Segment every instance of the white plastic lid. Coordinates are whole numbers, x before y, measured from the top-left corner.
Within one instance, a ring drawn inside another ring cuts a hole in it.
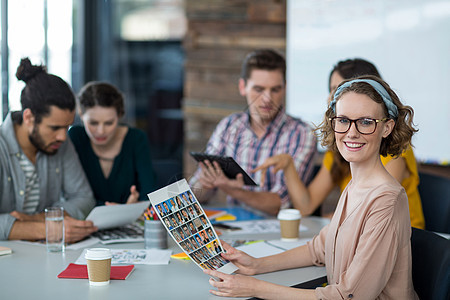
[[[301,214],[299,210],[295,209],[283,209],[279,211],[277,218],[281,220],[296,220],[301,218]]]
[[[92,249],[87,249],[85,256],[86,259],[95,260],[102,260],[111,258],[112,256],[110,249],[106,248],[90,248]]]

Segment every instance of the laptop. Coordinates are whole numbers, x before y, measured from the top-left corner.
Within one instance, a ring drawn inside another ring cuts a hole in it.
[[[99,230],[106,229],[123,226],[132,223],[138,219],[142,214],[146,208],[150,207],[150,201],[139,201],[141,202],[130,204],[123,204],[104,206],[98,206],[93,209],[87,217],[86,220],[89,220],[93,222],[95,226],[97,226]]]

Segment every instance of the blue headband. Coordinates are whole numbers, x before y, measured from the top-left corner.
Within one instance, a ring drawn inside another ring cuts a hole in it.
[[[386,90],[381,84],[374,80],[368,79],[356,79],[347,82],[339,86],[334,94],[333,99],[330,103],[330,107],[332,108],[333,112],[335,112],[335,107],[337,99],[340,95],[343,90],[344,89],[357,82],[363,82],[371,85],[382,98],[384,103],[386,106],[388,111],[389,117],[393,119],[397,118],[398,114],[398,108],[393,102],[390,96]]]

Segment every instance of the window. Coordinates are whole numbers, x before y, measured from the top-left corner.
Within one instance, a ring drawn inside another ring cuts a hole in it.
[[[6,53],[1,53],[2,56],[7,55],[7,65],[2,65],[2,71],[1,76],[6,76],[6,78],[2,78],[1,83],[8,82],[7,91],[4,95],[3,103],[6,103],[9,110],[13,111],[21,109],[20,100],[20,93],[24,86],[23,82],[16,79],[15,74],[21,58],[28,56],[33,64],[43,64],[47,66],[48,72],[59,76],[65,80],[70,84],[72,65],[71,61],[72,55],[72,0],[19,0],[9,1],[3,0],[7,5],[7,20],[2,19],[2,32],[7,31],[7,41],[2,37],[2,50],[7,48]],[[7,111],[1,111],[3,117]],[[2,9],[6,6],[2,4]]]

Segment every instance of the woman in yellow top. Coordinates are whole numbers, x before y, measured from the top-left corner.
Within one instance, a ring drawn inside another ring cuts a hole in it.
[[[339,153],[335,153],[331,151],[327,151],[325,155],[319,172],[307,187],[302,183],[297,174],[291,157],[287,154],[282,154],[269,158],[260,166],[253,171],[255,172],[261,170],[265,172],[269,166],[273,166],[273,172],[284,171],[285,180],[288,187],[289,196],[293,207],[300,210],[303,215],[309,215],[316,210],[318,206],[322,203],[331,192],[335,186],[339,186],[341,194],[351,178],[348,161],[347,163]],[[423,229],[425,228],[425,223],[420,196],[418,190],[419,179],[417,165],[411,145],[400,156],[395,158],[389,155],[385,156],[381,156],[381,161],[389,173],[401,183],[405,190],[408,198],[411,226]],[[380,74],[373,64],[365,60],[356,58],[338,62],[331,72],[329,79],[329,85],[330,95],[343,80],[353,78],[362,75],[373,75],[381,78]],[[260,177],[264,179],[265,175]]]

